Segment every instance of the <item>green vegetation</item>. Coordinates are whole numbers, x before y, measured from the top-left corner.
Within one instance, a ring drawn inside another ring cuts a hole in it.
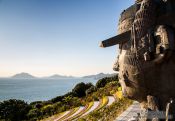
[[[86,84],[82,82],[76,85],[72,90],[72,91],[62,96],[58,96],[50,100],[46,101],[38,101],[28,104],[23,101],[19,100],[8,100],[0,103],[0,120],[9,121],[27,121],[25,120],[35,121],[45,119],[52,116],[52,119],[59,116],[64,112],[68,110],[72,110],[74,112],[79,109],[77,107],[86,105],[88,110],[92,105],[94,103],[92,102],[102,99],[102,103],[106,104],[108,100],[104,97],[106,96],[113,95],[120,87],[117,76],[113,76],[115,77],[110,77],[101,79],[97,82],[95,86],[93,84],[89,83]],[[98,119],[99,117],[101,118],[105,116],[116,116],[118,110],[122,111],[125,108],[131,103],[128,99],[123,99],[116,103],[115,103],[109,107],[100,108],[100,109],[95,111],[86,117],[87,119],[92,120]],[[84,120],[86,119],[82,119],[80,120]]]
[[[23,101],[14,99],[11,99],[0,103],[0,119],[3,119],[7,121],[18,121],[26,119],[28,117],[26,117],[28,112],[31,108],[30,105],[29,105]]]
[[[89,104],[85,106],[85,107],[80,113],[73,117],[67,120],[70,121],[71,121],[79,117],[85,113],[92,107],[94,102],[90,102]]]
[[[72,93],[76,94],[73,96],[82,97],[86,96],[86,90],[87,90],[92,87],[93,87],[93,84],[92,83],[88,83],[86,84],[82,82],[78,84],[77,84],[72,91]]]
[[[71,109],[69,113],[58,120],[59,121],[65,120],[66,119],[77,111],[79,108],[73,108],[75,109]]]
[[[118,116],[125,110],[126,110],[128,106],[132,104],[132,101],[128,99],[124,98],[120,100],[116,102],[115,102],[111,105],[107,107],[101,108],[100,110],[94,111],[88,115],[82,118],[78,119],[78,121],[100,121],[98,120],[103,121],[112,121]]]
[[[105,106],[106,106],[109,100],[108,100],[107,96],[104,96],[101,100],[101,104],[99,106],[101,107],[99,107],[95,110],[100,110],[101,109]]]
[[[104,86],[110,82],[112,82],[117,81],[118,82],[118,78],[117,74],[116,76],[110,77],[106,77],[101,79],[96,83],[96,87],[99,88],[106,87]],[[118,83],[118,84],[119,84],[120,83]]]

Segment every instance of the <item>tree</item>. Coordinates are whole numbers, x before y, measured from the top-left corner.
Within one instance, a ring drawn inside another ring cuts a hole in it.
[[[23,120],[27,118],[27,114],[31,107],[25,102],[21,100],[11,99],[6,101],[5,101],[1,103],[0,104],[0,118],[6,120],[14,121],[18,121]]]
[[[118,81],[118,76],[116,75],[117,76],[110,77],[106,77],[101,79],[97,81],[96,86],[97,88],[101,88],[105,86],[107,83],[115,81]]]
[[[67,104],[70,104],[68,103],[72,101],[72,97],[70,96],[66,96],[68,97],[64,97],[63,101]]]
[[[64,96],[58,96],[52,99],[51,100],[52,104],[53,103],[59,102],[63,100]]]
[[[92,85],[91,87],[86,90],[86,95],[93,93],[93,92],[97,91],[96,87]]]
[[[74,93],[79,97],[82,97],[86,95],[85,93],[86,89],[86,87],[85,83],[81,82],[82,83],[78,83],[74,88],[72,91]]]
[[[28,119],[33,120],[31,119],[36,120],[41,116],[42,116],[42,114],[40,110],[38,109],[31,109],[28,113],[27,115]]]
[[[58,96],[50,100],[50,102],[54,103],[58,102],[62,102],[65,97],[69,96],[73,97],[77,95],[73,93],[75,92],[69,92],[67,93],[66,94],[62,96]]]
[[[95,86],[91,83],[87,83],[86,86],[86,90],[92,87],[93,87]]]
[[[72,91],[72,92],[74,95],[72,96],[76,96],[81,97],[86,96],[86,90],[93,86],[93,84],[92,83],[88,83],[86,84],[82,82],[80,83],[78,83],[74,88]]]
[[[54,112],[54,107],[51,105],[46,105],[48,106],[43,106],[45,107],[41,108],[41,113],[42,111],[43,115],[49,115],[49,116],[53,115],[55,111]]]

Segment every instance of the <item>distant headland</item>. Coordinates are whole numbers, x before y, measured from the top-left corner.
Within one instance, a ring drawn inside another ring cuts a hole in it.
[[[114,73],[112,74],[99,73],[97,74],[84,76],[80,77],[70,76],[64,75],[54,74],[50,76],[42,77],[38,77],[34,76],[31,74],[24,72],[20,73],[14,75],[10,77],[7,78],[18,79],[32,79],[39,78],[43,79],[41,78],[54,79],[65,79],[80,78],[92,78],[96,80],[101,79],[105,77],[110,77],[116,75]]]

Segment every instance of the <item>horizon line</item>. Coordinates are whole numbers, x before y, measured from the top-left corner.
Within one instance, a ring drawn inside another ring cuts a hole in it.
[[[111,73],[107,73],[101,72],[93,74],[88,74],[84,75],[86,74],[80,76],[70,75],[60,74],[56,74],[58,73],[47,75],[41,76],[37,76],[33,74],[26,72],[19,72],[21,73],[17,73],[10,76],[0,76],[0,78],[10,78],[18,74],[28,74],[36,78],[48,78],[55,75],[64,76],[68,77],[72,77],[79,78],[92,75],[105,74],[116,74],[114,73],[118,74],[118,72]]]

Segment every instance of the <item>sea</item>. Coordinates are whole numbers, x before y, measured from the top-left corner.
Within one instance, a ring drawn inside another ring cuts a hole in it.
[[[30,103],[36,101],[46,101],[51,99],[57,96],[63,95],[72,90],[75,86],[77,84],[81,82],[87,83],[90,82],[95,85],[97,81],[92,78],[80,78],[62,79],[46,79],[42,78],[38,79],[23,79],[5,78],[0,78],[0,100],[1,102],[5,100],[12,99],[18,99],[23,100],[28,103]]]

